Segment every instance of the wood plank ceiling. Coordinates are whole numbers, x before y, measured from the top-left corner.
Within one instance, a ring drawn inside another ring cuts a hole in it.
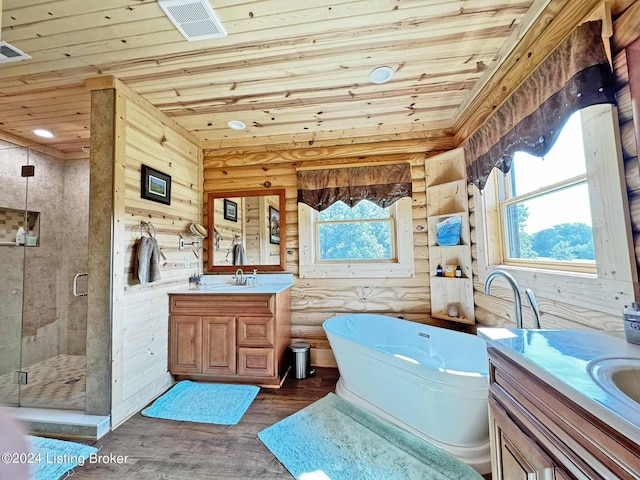
[[[534,0],[316,0],[309,2],[289,0],[210,0],[229,36],[191,43],[182,38],[154,0],[3,0],[0,38],[32,56],[32,60],[0,65],[0,133],[53,147],[69,159],[81,154],[81,147],[89,143],[89,95],[84,86],[85,78],[113,74],[200,139],[205,149],[382,135],[391,138],[419,138],[452,127],[457,108],[464,103],[485,71],[494,67],[519,26],[550,1]],[[368,73],[378,65],[390,65],[396,72],[391,82],[381,85],[370,83]],[[45,140],[33,136],[33,128],[47,128],[55,133],[55,139]],[[242,120],[248,127],[238,132],[227,128],[228,120]]]

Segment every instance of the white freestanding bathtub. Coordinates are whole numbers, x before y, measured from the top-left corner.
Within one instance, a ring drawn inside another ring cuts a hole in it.
[[[325,321],[323,325],[338,365],[340,376],[336,389],[337,394],[357,405],[378,415],[437,446],[463,461],[482,474],[490,472],[490,451],[488,417],[488,365],[485,342],[477,336],[380,315],[368,314],[355,314],[334,317]]]

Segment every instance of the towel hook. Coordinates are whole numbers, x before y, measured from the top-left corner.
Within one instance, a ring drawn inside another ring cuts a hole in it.
[[[150,223],[152,222],[147,222],[141,221],[140,224],[141,233],[141,237],[143,237],[144,236],[145,228],[147,233],[150,237],[155,238],[156,236],[156,232],[155,227]],[[150,227],[151,231],[149,229]]]

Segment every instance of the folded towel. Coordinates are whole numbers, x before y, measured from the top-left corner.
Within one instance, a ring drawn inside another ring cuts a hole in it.
[[[247,261],[246,254],[244,246],[240,243],[236,245],[235,244],[233,251],[233,265],[246,265]]]
[[[140,283],[143,284],[160,280],[160,265],[161,253],[156,239],[151,237],[144,237],[139,240],[136,253],[137,275]]]

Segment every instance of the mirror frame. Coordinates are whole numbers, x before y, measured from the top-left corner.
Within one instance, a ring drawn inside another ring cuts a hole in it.
[[[207,226],[208,235],[207,242],[207,273],[233,273],[239,268],[243,268],[256,269],[263,272],[268,271],[285,271],[286,267],[286,210],[285,189],[265,189],[263,190],[247,190],[216,192],[209,193],[207,199],[207,209],[208,213]],[[278,195],[279,199],[280,219],[280,264],[266,265],[214,265],[214,227],[215,223],[214,212],[214,200],[221,198],[244,197],[269,196]]]

